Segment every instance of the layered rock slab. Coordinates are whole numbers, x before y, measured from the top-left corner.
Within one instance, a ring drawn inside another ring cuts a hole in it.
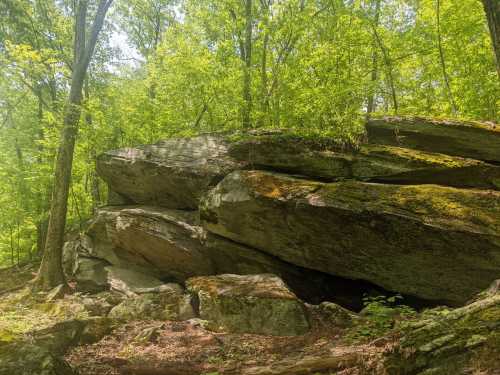
[[[106,181],[113,192],[119,194],[125,202],[179,209],[196,209],[201,195],[225,175],[240,166],[238,162],[230,157],[227,152],[227,144],[221,137],[208,135],[191,138],[181,138],[165,140],[153,145],[147,145],[111,151],[102,154],[97,161],[97,172]]]
[[[376,180],[410,184],[434,183],[458,187],[492,189],[500,189],[500,167],[472,158],[488,156],[466,151],[472,148],[480,148],[468,139],[462,140],[469,148],[462,153],[458,149],[452,156],[443,154],[449,149],[441,147],[424,147],[416,150],[400,147],[406,145],[381,138],[381,144],[364,144],[357,148],[340,145],[328,139],[311,139],[285,131],[258,131],[241,133],[205,135],[191,138],[179,138],[162,141],[156,144],[109,151],[98,157],[97,171],[110,187],[109,202],[115,205],[146,205],[177,209],[197,210],[200,198],[226,175],[237,169],[264,169],[296,174],[327,181],[342,179]],[[384,129],[376,127],[376,133]],[[492,161],[496,160],[494,156],[489,155]],[[492,132],[492,138],[498,133]]]
[[[500,162],[500,129],[497,125],[473,122],[441,120],[436,120],[414,117],[385,117],[368,121],[366,127],[370,143],[391,145],[432,152],[437,152],[445,154],[465,157],[498,163]]]
[[[300,335],[306,333],[310,328],[304,305],[279,277],[270,274],[252,275],[242,275],[227,274],[215,276],[191,278],[186,284],[188,290],[197,297],[199,304],[199,314],[202,319],[207,319],[213,330],[226,330],[233,333],[248,333],[285,336]]]
[[[112,265],[124,268],[132,267],[137,270],[162,279],[170,279],[182,282],[191,276],[213,274],[214,270],[210,259],[204,256],[203,249],[199,236],[201,229],[194,224],[196,213],[150,207],[136,206],[127,207],[108,207],[99,210],[87,233],[92,240],[91,255],[96,258],[104,259]]]
[[[123,207],[104,207],[99,210],[87,233],[74,244],[66,248],[79,248],[74,275],[80,290],[97,291],[110,287],[126,294],[137,294],[146,293],[157,286],[162,286],[164,280],[173,280],[183,283],[188,277],[231,273],[244,275],[251,274],[272,273],[281,277],[300,297],[316,304],[334,295],[338,302],[355,309],[360,308],[363,294],[366,290],[365,285],[359,286],[347,285],[343,279],[339,279],[311,270],[304,269],[285,262],[264,252],[249,247],[208,232],[197,224],[197,213],[144,206],[125,206]]]
[[[200,207],[202,221],[209,231],[271,254],[293,264],[346,278],[367,280],[386,289],[427,299],[456,304],[464,303],[474,294],[485,288],[500,273],[500,193],[495,191],[464,190],[433,185],[405,186],[368,183],[353,181],[326,183],[305,180],[268,172],[256,171],[235,171],[210,192]]]
[[[478,160],[434,152],[423,151],[384,144],[362,144],[358,147],[342,146],[326,139],[313,140],[280,132],[248,134],[235,139],[229,146],[229,153],[232,157],[249,165],[254,169],[262,169],[297,174],[325,181],[333,181],[341,179],[376,180],[383,182],[406,184],[426,184],[430,183],[457,187],[491,189],[500,189],[500,167]]]

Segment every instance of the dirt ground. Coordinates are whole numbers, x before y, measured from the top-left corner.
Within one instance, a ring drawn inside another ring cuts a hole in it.
[[[290,370],[290,374],[312,374],[315,366],[325,368],[322,362],[325,358],[345,358],[346,360],[333,361],[331,374],[361,374],[361,367],[373,366],[380,348],[365,345],[350,346],[341,344],[341,331],[329,329],[315,321],[312,331],[306,335],[294,337],[279,337],[244,334],[233,334],[215,333],[204,329],[198,320],[182,322],[168,322],[152,321],[134,322],[121,326],[112,334],[96,344],[78,347],[72,350],[65,358],[80,375],[179,375],[222,374],[226,375],[286,373],[286,366],[303,362],[304,372],[297,369]],[[359,363],[359,358],[365,358]]]

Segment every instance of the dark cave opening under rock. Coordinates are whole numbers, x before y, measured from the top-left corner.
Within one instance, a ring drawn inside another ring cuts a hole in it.
[[[428,300],[413,296],[399,293],[396,291],[390,291],[370,282],[362,280],[354,280],[310,270],[303,269],[303,279],[299,282],[295,279],[288,279],[284,276],[284,280],[297,296],[307,303],[314,304],[318,304],[326,301],[335,303],[352,311],[359,312],[365,307],[365,297],[375,297],[379,296],[390,297],[399,295],[403,298],[397,300],[397,305],[406,305],[411,307],[418,311],[426,308],[430,308],[443,305],[447,305],[446,301],[442,301]]]

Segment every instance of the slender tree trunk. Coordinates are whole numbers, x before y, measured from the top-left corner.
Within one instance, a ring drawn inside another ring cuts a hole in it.
[[[268,49],[269,42],[270,38],[269,31],[269,21],[270,13],[271,1],[267,0],[261,0],[261,5],[263,13],[264,35],[262,48],[261,65],[260,73],[261,75],[261,101],[260,99],[261,111],[262,113],[259,122],[259,126],[265,125],[269,120],[269,95],[268,78],[267,71]]]
[[[391,94],[393,105],[394,112],[397,114],[399,109],[398,103],[397,94],[394,81],[392,61],[389,55],[389,53],[384,45],[380,36],[378,33],[377,28],[372,24],[373,33],[381,51],[386,69],[386,73],[389,85],[391,90]]]
[[[375,112],[375,92],[374,88],[378,80],[378,55],[376,46],[377,42],[374,36],[373,46],[372,59],[372,66],[371,79],[372,87],[369,94],[367,108],[367,118],[370,118],[371,113]],[[374,28],[378,27],[379,23],[380,13],[381,0],[375,0]]]
[[[251,122],[252,102],[251,87],[252,79],[251,74],[252,52],[252,24],[253,20],[252,11],[252,0],[245,0],[245,11],[246,29],[245,27],[244,60],[245,65],[244,68],[243,97],[245,106],[243,112],[243,126],[248,129],[252,126]]]
[[[260,122],[261,126],[265,124],[268,120],[269,114],[269,94],[268,90],[267,67],[267,52],[269,40],[269,35],[266,30],[265,33],[263,44],[261,67],[261,110],[262,114]]]
[[[201,124],[202,121],[204,116],[208,109],[208,104],[206,103],[204,103],[202,108],[196,119],[194,126],[195,129],[198,129]]]
[[[65,110],[64,122],[61,137],[55,168],[54,185],[45,250],[37,279],[37,286],[46,290],[65,283],[65,279],[62,264],[62,252],[67,212],[68,198],[72,169],[74,149],[78,130],[78,125],[81,114],[82,90],[86,73],[96,45],[99,33],[103,25],[105,16],[112,0],[101,0],[96,13],[88,43],[86,39],[86,22],[87,0],[79,0],[75,31],[75,45],[74,50],[75,62],[73,70],[70,94]]]
[[[20,229],[20,222],[19,217],[18,215],[16,219],[17,233],[17,266],[21,265],[20,264],[20,254],[21,250],[20,241],[20,234],[21,236]]]
[[[482,0],[485,12],[487,17],[490,34],[492,40],[492,44],[495,55],[497,71],[500,80],[500,0]]]
[[[48,222],[46,216],[48,196],[47,190],[48,190],[46,186],[40,185],[36,194],[36,218],[37,240],[36,256],[42,256],[44,249],[46,237]],[[43,160],[42,156],[43,152],[43,142],[44,138],[43,121],[43,99],[42,97],[43,93],[41,87],[37,91],[36,95],[38,99],[38,111],[37,115],[39,131],[38,132],[38,144],[37,148],[38,154],[37,159],[38,163],[42,164]],[[49,84],[49,91],[51,95],[52,105],[51,109],[55,110],[56,97],[55,84]]]
[[[441,4],[440,0],[436,0],[436,10],[437,24],[438,46],[441,66],[446,89],[448,98],[452,111],[453,115],[457,115],[457,107],[453,95],[451,88],[450,81],[447,71],[442,42],[441,30],[440,17],[440,4]]]
[[[90,188],[92,200],[92,212],[95,213],[100,204],[101,200],[99,186],[99,181],[96,172],[97,151],[93,144],[88,151],[89,164],[93,166],[89,174],[90,184]],[[85,101],[88,103],[90,99],[90,95],[89,82],[88,77],[84,83],[84,93]],[[92,115],[90,111],[85,111],[85,121],[88,128],[92,128],[93,122]]]
[[[14,237],[13,233],[12,224],[9,224],[10,234],[10,248],[11,252],[10,253],[11,261],[11,265],[14,266]]]

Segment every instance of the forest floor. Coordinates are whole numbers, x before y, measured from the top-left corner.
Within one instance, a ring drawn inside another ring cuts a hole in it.
[[[363,370],[376,367],[378,354],[382,352],[382,348],[374,345],[350,345],[342,342],[342,334],[338,331],[321,329],[317,326],[307,335],[292,337],[280,337],[259,335],[214,333],[205,329],[199,324],[188,321],[180,322],[141,321],[129,323],[120,327],[111,334],[96,344],[77,347],[66,356],[70,365],[82,375],[145,375],[246,374],[250,375],[267,374],[325,374],[320,370],[325,367],[325,361],[330,361],[330,368],[339,368],[334,374],[345,375],[364,374]],[[363,362],[358,361],[363,356]]]
[[[376,366],[377,357],[383,348],[378,345],[348,342],[342,329],[329,326],[318,317],[312,320],[313,328],[307,335],[284,337],[244,334],[215,333],[204,328],[203,321],[196,319],[185,321],[134,321],[120,324],[112,332],[96,343],[71,347],[64,358],[79,375],[223,375],[305,374],[331,374],[320,370],[326,367],[339,369],[335,374],[364,374],[359,366],[364,368]],[[47,301],[45,293],[33,293],[28,287],[18,290],[19,287],[28,286],[36,270],[36,265],[1,271],[0,290],[17,289],[5,294],[0,299],[0,346],[31,337],[34,332],[47,329],[63,321],[88,318],[82,302],[85,297],[76,293],[54,301]]]
[[[400,323],[432,323],[436,328],[431,333],[425,333],[422,348],[440,348],[443,337],[450,338],[450,332],[462,334],[463,326],[454,327],[461,320],[452,316],[462,316],[467,325],[467,345],[490,332],[495,341],[500,335],[497,331],[500,296],[491,296],[486,309],[479,304],[469,311],[466,306],[460,315],[443,307],[431,310],[432,315],[421,314],[404,317],[395,313],[398,309],[379,306],[372,317],[361,317],[352,325],[334,324],[316,309],[309,306],[311,329],[306,335],[285,337],[245,334],[218,333],[205,329],[203,320],[171,321],[145,320],[128,322],[111,320],[103,313],[98,314],[90,307],[103,303],[97,296],[71,293],[62,298],[50,299],[50,293],[33,293],[28,283],[37,267],[26,266],[19,269],[1,270],[0,290],[17,289],[0,296],[0,375],[20,375],[10,370],[2,372],[2,355],[6,354],[2,349],[25,343],[38,345],[37,337],[43,337],[55,327],[72,327],[64,322],[88,322],[106,321],[107,328],[96,334],[92,344],[82,344],[81,336],[64,347],[66,361],[78,375],[320,375],[387,375],[387,355],[396,351],[399,338],[395,328]],[[465,370],[446,374],[489,375],[500,375],[497,340],[483,355]],[[23,358],[17,358],[14,351],[14,360],[24,366]],[[480,321],[470,314],[480,314]],[[445,374],[437,368],[435,374]],[[492,328],[484,331],[484,325]]]

